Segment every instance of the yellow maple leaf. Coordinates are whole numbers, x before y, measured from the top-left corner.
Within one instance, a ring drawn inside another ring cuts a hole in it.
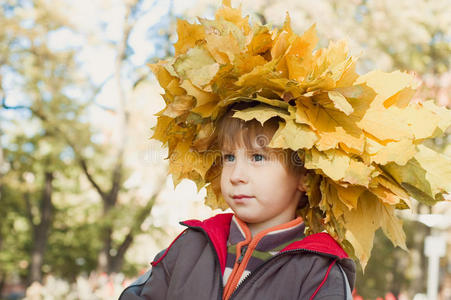
[[[187,94],[186,93],[184,89],[180,87],[179,80],[180,79],[173,79],[173,80],[169,82],[168,87],[167,85],[166,90],[171,97],[168,97],[172,100],[173,100],[175,96],[179,96]]]
[[[241,119],[245,121],[249,121],[255,119],[263,125],[266,121],[273,117],[280,117],[284,119],[289,119],[292,117],[284,110],[276,107],[272,107],[267,105],[259,105],[252,107],[237,111],[233,114],[233,117]]]
[[[150,64],[148,65],[157,79],[160,85],[163,89],[166,89],[168,85],[172,80],[176,79],[176,77],[172,76],[165,67],[166,63],[166,61],[161,61],[156,64]]]
[[[187,94],[192,96],[196,99],[196,103],[195,107],[197,108],[198,107],[206,104],[210,102],[217,102],[218,98],[217,94],[213,93],[207,92],[198,88],[192,84],[189,80],[184,80],[179,86],[185,90]]]
[[[278,78],[280,76],[275,74],[274,69],[277,63],[277,60],[273,60],[263,65],[258,66],[254,68],[251,72],[244,74],[238,78],[238,80],[234,83],[238,86],[244,86],[249,87],[254,86],[258,88],[263,87],[266,85],[271,87],[271,83],[270,79],[274,78]]]
[[[338,184],[334,183],[334,186],[337,191],[337,193],[338,197],[341,201],[348,209],[348,210],[352,209],[356,209],[357,207],[358,200],[360,196],[365,190],[365,188],[361,186],[357,186],[353,185],[345,187],[342,186]]]
[[[351,57],[347,62],[346,66],[345,66],[343,71],[339,80],[337,80],[335,85],[337,90],[341,88],[347,88],[353,86],[359,76],[355,70],[357,58],[353,57]]]
[[[206,42],[206,46],[213,58],[220,64],[227,64],[235,61],[235,56],[241,52],[241,50],[236,40],[232,34],[225,36],[218,35],[214,34],[208,34],[205,38]]]
[[[202,152],[203,152],[207,151],[212,141],[210,140],[213,138],[214,128],[213,122],[209,122],[205,124],[199,124],[200,129],[197,134],[193,142],[192,148],[197,151]]]
[[[175,55],[185,54],[186,52],[197,44],[197,42],[203,40],[205,37],[205,29],[202,25],[196,24],[192,24],[184,20],[178,19],[177,22],[177,32],[178,40],[174,45],[175,51]]]
[[[244,54],[240,53],[242,54],[236,56],[235,58],[234,71],[238,74],[240,75],[248,73],[258,66],[261,66],[267,63],[267,62],[263,56],[257,55]]]
[[[288,78],[296,80],[300,82],[304,80],[304,79],[312,70],[311,66],[313,63],[312,52],[318,41],[318,37],[316,35],[316,29],[314,24],[300,37],[296,36],[293,41],[289,48],[285,58],[288,70]]]
[[[432,195],[445,192],[451,194],[451,158],[444,155],[436,152],[429,148],[423,145],[417,145],[417,153],[415,154],[415,158],[418,162],[421,167],[426,171],[426,180],[430,183]]]
[[[343,151],[337,150],[318,151],[315,147],[310,150],[305,150],[305,167],[309,169],[319,169],[323,171],[327,176],[336,181],[340,180],[345,176],[347,168],[349,167],[350,159]]]
[[[191,96],[187,95],[183,95],[181,96],[177,96],[175,97],[173,102],[169,103],[166,108],[162,114],[169,117],[174,118],[175,118],[185,113],[189,112],[189,110],[193,108],[195,103],[195,99]]]
[[[368,109],[363,118],[357,122],[358,126],[364,130],[382,141],[387,140],[418,139],[424,139],[433,135],[438,125],[439,117],[434,113],[430,111],[422,109],[420,105],[416,104],[412,104],[404,108],[393,106],[386,108],[377,107]]]
[[[451,193],[451,159],[432,150],[422,145],[417,145],[417,152],[414,157],[407,162],[404,166],[400,166],[394,163],[389,163],[382,168],[399,183],[412,197],[421,202],[429,205],[433,205],[438,201],[443,200],[442,193]]]
[[[177,73],[182,79],[188,79],[196,86],[202,89],[206,85],[210,82],[215,75],[219,69],[219,64],[215,62],[215,61],[206,49],[200,46],[195,46],[197,47],[190,48],[187,53],[182,55],[178,56],[173,65],[174,69]]]
[[[318,81],[319,79],[323,80],[327,78],[331,78],[335,84],[341,78],[343,73],[347,68],[350,62],[347,56],[348,52],[346,42],[342,41],[330,41],[328,48],[326,49],[323,48],[315,53],[314,58],[315,65],[313,68],[313,72],[311,77],[314,79],[313,82]]]
[[[167,134],[167,130],[171,121],[174,119],[166,116],[159,116],[157,120],[157,125],[153,128],[154,132],[151,138],[154,139],[161,141],[164,144],[166,144],[168,140],[169,136]]]
[[[356,209],[350,210],[344,212],[344,225],[347,230],[346,233],[346,238],[353,246],[356,256],[364,270],[370,257],[374,238],[375,231],[380,227],[381,221],[381,214],[382,214],[380,202],[377,197],[365,190],[361,195],[358,201],[358,205]]]
[[[367,151],[370,155],[371,161],[379,164],[384,165],[390,162],[394,162],[399,165],[405,165],[409,159],[410,159],[415,155],[416,151],[416,147],[411,139],[406,139],[399,141],[388,142],[384,145],[380,144],[376,141],[370,138],[365,139],[367,142],[366,147]],[[399,154],[402,153],[402,155]]]
[[[288,149],[289,148],[293,150],[304,149],[311,149],[315,143],[319,139],[315,132],[310,129],[310,127],[303,124],[299,124],[295,123],[293,119],[288,119],[284,122],[279,122],[279,127],[272,138],[268,146],[276,148]]]
[[[191,111],[200,115],[204,118],[208,118],[212,116],[212,114],[216,107],[217,106],[215,102],[209,102],[203,105],[197,106]]]
[[[358,112],[352,114],[348,116],[344,113],[338,110],[327,108],[319,105],[315,105],[312,100],[303,98],[302,100],[296,102],[297,112],[298,110],[297,120],[310,124],[318,134],[320,138],[317,143],[317,148],[321,151],[337,148],[339,143],[343,143],[349,148],[355,149],[359,154],[364,150],[364,137],[363,132],[356,124],[356,122],[360,117]]]
[[[393,206],[401,202],[401,198],[399,197],[388,189],[380,185],[379,186],[370,188],[369,190],[375,195],[383,202],[389,205],[393,205]]]
[[[411,207],[410,198],[408,194],[396,181],[391,178],[384,175],[379,175],[374,177],[373,176],[370,186],[375,186],[380,185],[386,188],[399,197],[402,201],[403,206],[398,203],[397,207],[398,206],[402,206],[399,208],[407,208]]]
[[[349,165],[345,171],[345,175],[343,176],[343,180],[352,184],[362,185],[363,186],[368,187],[369,182],[372,174],[374,170],[374,167],[358,160],[354,158],[350,158]]]
[[[264,54],[267,50],[271,49],[273,41],[271,37],[271,33],[269,31],[268,27],[264,26],[260,26],[262,27],[254,27],[253,29],[251,41],[247,46],[250,55]]]
[[[411,88],[415,89],[416,85],[413,76],[409,74],[398,71],[387,73],[377,70],[375,70],[361,76],[356,80],[355,84],[365,83],[376,92],[376,97],[372,103],[372,107],[381,107],[388,108],[384,104],[385,101],[396,94],[400,91],[406,88]]]
[[[342,94],[335,90],[333,91],[329,91],[328,94],[329,99],[333,102],[335,108],[341,111],[347,115],[349,115],[354,111],[352,106]]]
[[[245,35],[246,35],[251,31],[251,27],[249,24],[249,18],[248,16],[244,17],[242,16],[241,9],[234,8],[229,4],[231,3],[224,3],[223,1],[223,6],[218,9],[215,15],[215,18],[220,20],[222,19],[232,23],[238,27],[240,32],[241,34],[241,32]]]
[[[438,106],[432,101],[434,100],[429,100],[422,103],[421,104],[424,108],[435,113],[438,117],[439,118],[436,130],[430,137],[433,138],[443,134],[446,130],[448,128],[451,126],[451,110],[443,106]]]
[[[227,36],[231,35],[237,44],[240,49],[244,50],[246,41],[246,37],[247,33],[244,33],[240,28],[240,27],[233,23],[224,19],[209,20],[207,19],[199,18],[200,23],[205,26],[207,34],[213,34],[223,36]]]
[[[383,203],[381,209],[382,213],[381,218],[381,225],[382,229],[385,234],[391,241],[395,247],[398,246],[403,249],[407,251],[406,240],[406,236],[403,230],[402,225],[402,220],[396,217],[395,213],[395,209],[393,206]]]
[[[213,209],[219,208],[223,210],[229,208],[221,193],[220,181],[221,165],[217,163],[211,167],[207,173],[206,180],[211,183],[206,186],[207,196],[205,200],[205,204]]]

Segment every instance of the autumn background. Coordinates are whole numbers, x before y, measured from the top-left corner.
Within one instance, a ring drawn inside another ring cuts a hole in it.
[[[28,299],[113,299],[118,297],[123,288],[147,268],[154,255],[168,244],[182,228],[177,221],[192,218],[205,218],[215,213],[203,206],[204,189],[198,193],[193,182],[183,181],[175,190],[167,173],[166,153],[159,142],[149,140],[156,118],[152,115],[163,107],[162,90],[146,65],[173,55],[173,43],[177,40],[175,24],[178,17],[194,22],[196,16],[211,18],[220,1],[208,0],[58,0],[0,0],[0,188],[0,299],[18,299],[26,294]],[[287,10],[290,14],[293,28],[299,35],[316,22],[321,47],[327,46],[329,40],[346,39],[352,55],[359,56],[358,72],[362,74],[374,68],[388,72],[398,69],[414,73],[420,85],[414,101],[433,99],[439,105],[451,108],[451,1],[401,0],[360,1],[248,0],[242,2],[244,12],[254,20],[281,27]],[[447,255],[440,260],[439,287],[441,300],[451,296],[451,203],[444,202],[431,209],[414,201],[413,210],[401,213],[410,253],[394,247],[382,234],[377,234],[371,259],[364,273],[358,272],[356,291],[365,299],[376,299],[390,293],[412,299],[419,293],[426,293],[428,258],[423,254],[426,235],[442,235],[448,241]],[[426,142],[428,146],[451,157],[451,130],[444,135]]]

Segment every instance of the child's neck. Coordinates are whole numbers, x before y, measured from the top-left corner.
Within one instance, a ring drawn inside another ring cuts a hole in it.
[[[293,216],[293,218],[279,222],[275,221],[271,222],[271,221],[260,223],[246,223],[246,224],[250,231],[253,238],[260,233],[266,231],[271,228],[276,227],[276,226],[285,224],[292,221],[296,219],[296,216]]]

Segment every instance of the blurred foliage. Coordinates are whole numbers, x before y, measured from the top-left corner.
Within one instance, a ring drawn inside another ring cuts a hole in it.
[[[10,1],[0,7],[2,33],[0,42],[2,51],[2,62],[1,69],[3,77],[9,79],[2,82],[3,109],[21,110],[20,115],[1,127],[8,133],[3,145],[3,164],[8,169],[1,182],[3,192],[1,201],[18,207],[2,205],[7,219],[16,214],[13,230],[4,234],[17,233],[23,243],[13,247],[3,247],[2,253],[12,252],[16,255],[22,253],[21,261],[18,265],[22,268],[21,275],[27,268],[30,281],[41,280],[42,274],[53,271],[53,262],[58,260],[47,249],[57,249],[58,245],[47,241],[53,231],[54,219],[60,212],[54,205],[62,198],[70,196],[74,191],[64,186],[58,186],[58,182],[71,177],[73,185],[81,174],[79,169],[74,168],[74,148],[81,149],[88,146],[98,148],[90,142],[91,134],[90,125],[82,121],[86,105],[67,96],[64,89],[75,84],[84,85],[77,78],[77,73],[74,50],[52,51],[48,46],[49,32],[66,25],[60,16],[53,14],[46,5],[37,0],[32,7],[30,2],[24,1],[18,2]],[[6,101],[11,93],[20,105],[9,106]],[[62,132],[69,132],[68,136],[62,136]],[[0,267],[7,267],[13,260]],[[99,148],[96,153],[101,153]]]
[[[425,291],[426,287],[426,281],[418,279],[426,266],[424,257],[421,261],[415,261],[414,257],[421,257],[423,248],[422,247],[424,239],[430,232],[429,228],[425,225],[415,221],[406,221],[403,226],[406,233],[407,239],[406,243],[410,253],[398,248],[394,248],[391,242],[384,236],[380,230],[376,233],[374,245],[372,252],[372,257],[363,273],[360,267],[357,273],[356,288],[359,294],[366,299],[375,299],[384,295],[388,291],[392,292],[395,296],[402,292],[407,292],[412,297],[417,293]]]
[[[125,254],[136,236],[144,230],[142,225],[151,211],[161,185],[148,197],[140,195],[138,190],[125,187],[124,183],[133,171],[129,166],[125,153],[137,148],[129,140],[134,136],[128,132],[137,130],[130,127],[130,92],[122,78],[127,70],[134,70],[127,61],[128,35],[133,25],[139,1],[127,3],[123,39],[111,47],[117,52],[116,67],[110,77],[115,79],[114,83],[121,94],[120,103],[116,108],[99,106],[95,101],[104,84],[94,84],[82,70],[76,54],[79,49],[71,47],[51,48],[52,34],[61,30],[77,31],[64,14],[67,7],[60,3],[56,5],[50,1],[11,1],[0,4],[0,50],[1,54],[0,75],[0,96],[2,100],[2,121],[0,125],[2,145],[0,164],[2,175],[0,185],[1,189],[0,256],[0,284],[18,275],[29,282],[42,280],[44,274],[53,274],[73,281],[81,273],[88,274],[94,270],[110,272],[119,272],[124,264]],[[117,118],[119,141],[106,143],[96,142],[96,137],[104,135],[101,129],[94,127],[89,118],[94,106],[113,113]],[[127,263],[123,267],[136,274],[137,266]],[[135,72],[136,81],[143,80],[139,72]],[[141,144],[145,137],[141,135],[138,140]],[[104,43],[111,46],[111,41],[105,39]]]

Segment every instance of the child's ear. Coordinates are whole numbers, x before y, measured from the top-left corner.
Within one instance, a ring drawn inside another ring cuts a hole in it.
[[[298,187],[297,185],[298,190],[303,191],[301,192],[306,192],[307,190],[307,186],[305,182],[306,176],[305,172],[304,174],[301,175],[298,182]]]

